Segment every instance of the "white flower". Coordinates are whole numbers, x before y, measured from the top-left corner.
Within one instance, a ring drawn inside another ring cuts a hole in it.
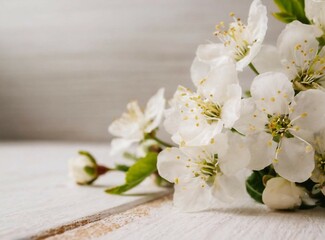
[[[183,146],[196,146],[209,144],[216,134],[220,133],[224,127],[230,129],[239,117],[241,94],[241,88],[238,83],[237,73],[233,62],[228,58],[223,58],[210,72],[206,78],[201,80],[198,84],[198,91],[195,93],[183,87],[178,88],[171,102],[171,109],[168,109],[165,116],[166,118],[164,125],[167,131],[171,134],[174,142]]]
[[[286,25],[286,27],[281,33],[277,42],[277,47],[267,45],[263,47],[253,62],[257,70],[261,73],[272,71],[279,71],[284,72],[293,83],[295,90],[306,90],[312,88],[319,88],[324,85],[325,75],[325,48],[319,51],[319,43],[316,38],[321,36],[322,32],[315,26],[303,24],[298,21],[294,21],[291,23]]]
[[[274,168],[279,175],[293,182],[303,182],[309,178],[314,168],[314,151],[311,145],[313,134],[319,131],[325,127],[325,92],[313,89],[301,92],[294,97],[294,91],[291,83],[283,73],[275,73],[269,72],[257,76],[253,81],[251,88],[252,99],[243,100],[241,118],[234,126],[237,130],[247,136],[252,156],[250,166],[252,169],[259,170],[267,166],[273,162]]]
[[[164,89],[160,89],[148,102],[146,108],[143,113],[136,101],[130,102],[127,106],[127,112],[122,114],[121,118],[114,121],[109,127],[109,132],[118,138],[113,139],[111,143],[111,155],[119,153],[130,147],[133,143],[137,143],[143,140],[145,136],[145,134],[150,133],[156,129],[159,125],[162,119],[165,106]]]
[[[249,152],[243,143],[239,135],[230,133],[229,140],[225,134],[219,134],[214,139],[215,144],[199,147],[167,148],[158,155],[157,167],[160,175],[167,180],[175,184],[174,202],[175,206],[185,211],[197,211],[210,208],[215,204],[216,200],[227,202],[234,200],[239,197],[244,189],[244,187],[235,175],[246,166],[249,160]],[[228,146],[228,141],[231,143],[231,150]]]
[[[323,31],[323,34],[325,34],[325,1],[323,0],[305,0],[305,11],[306,15],[309,20]]]
[[[301,188],[296,186],[295,183],[289,181],[283,178],[279,177],[275,177],[267,181],[266,186],[264,190],[262,195],[262,199],[265,205],[272,209],[284,210],[287,209],[293,209],[299,207],[302,203],[302,198],[306,198],[307,193]]]
[[[316,183],[319,183],[320,187],[325,186],[325,129],[322,130],[315,135],[314,145],[313,143],[315,150],[315,168],[310,179]]]
[[[246,25],[239,19],[235,17],[233,13],[230,15],[234,18],[234,22],[232,22],[226,30],[223,22],[216,26],[216,35],[222,43],[214,44],[202,45],[198,47],[196,59],[195,58],[191,68],[191,72],[192,80],[195,82],[199,81],[206,76],[210,68],[214,66],[219,57],[227,55],[229,56],[237,62],[236,67],[238,71],[241,71],[252,61],[259,51],[267,30],[267,14],[266,7],[262,4],[260,0],[254,0],[250,7],[248,20]]]
[[[89,184],[96,180],[98,176],[97,168],[97,164],[95,160],[92,157],[85,154],[81,154],[77,157],[69,160],[69,174],[72,179],[74,179],[75,182],[79,184]]]

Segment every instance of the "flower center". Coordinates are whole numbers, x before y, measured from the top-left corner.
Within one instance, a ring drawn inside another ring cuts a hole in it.
[[[215,34],[225,46],[231,48],[234,52],[234,57],[236,61],[238,61],[245,57],[248,53],[250,49],[249,42],[249,37],[250,37],[247,32],[246,27],[239,18],[235,18],[234,12],[229,15],[235,20],[230,24],[228,29],[225,29],[225,27],[224,22],[220,22],[217,26],[216,24],[216,30]]]
[[[280,115],[268,115],[269,122],[265,125],[266,131],[268,133],[272,135],[273,137],[273,141],[279,143],[280,139],[284,136],[288,138],[290,138],[294,137],[289,131],[289,130],[292,126],[291,121],[288,116],[288,114],[282,114]]]
[[[314,157],[316,162],[316,166],[324,175],[325,173],[325,154],[322,154],[315,152],[315,157]]]
[[[198,159],[200,161],[195,162],[191,162],[194,163],[195,170],[191,171],[194,175],[194,177],[198,177],[205,181],[207,185],[211,186],[214,182],[217,174],[222,174],[219,165],[218,158],[218,154],[215,154],[210,156],[205,152],[204,152],[206,156],[203,158],[199,156]]]
[[[193,97],[192,100],[194,100],[197,104],[198,107],[202,110],[201,113],[203,115],[206,117],[208,123],[210,124],[215,121],[218,121],[221,117],[221,115],[222,107],[216,103],[213,102],[207,99],[203,100],[202,99],[201,97]]]
[[[299,91],[303,90],[319,88],[321,82],[325,80],[325,58],[318,55],[316,50],[318,49],[310,48],[307,39],[301,44],[297,44],[294,51],[294,59],[296,60],[290,62],[287,66],[287,71],[296,77],[293,80],[293,85],[295,89]]]

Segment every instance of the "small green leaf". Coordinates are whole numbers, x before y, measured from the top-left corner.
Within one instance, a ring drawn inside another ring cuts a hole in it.
[[[280,12],[276,13],[273,13],[273,16],[279,20],[286,23],[289,23],[295,20],[297,20],[301,22],[306,24],[310,24],[310,22],[306,16],[304,11],[305,7],[304,8],[305,5],[304,0],[274,0],[275,4],[279,7]]]
[[[157,170],[156,163],[157,165],[157,158],[158,154],[153,152],[149,152],[144,158],[140,158],[136,163],[129,168],[126,174],[126,183],[122,185],[109,189],[108,188],[105,192],[107,193],[114,194],[121,194],[133,188],[139,184],[149,176]]]
[[[126,172],[128,171],[130,167],[126,165],[120,164],[116,164],[115,167],[116,170]]]
[[[263,173],[262,171],[253,171],[253,173],[247,178],[246,183],[246,189],[249,195],[256,201],[260,203],[263,203],[262,198],[262,194],[265,188],[264,184],[263,183],[263,178],[264,174]]]
[[[144,158],[140,158],[135,164],[130,167],[126,175],[126,182],[128,183],[136,181],[141,178],[145,178],[147,177],[157,170],[156,163],[157,165],[157,156],[158,154],[153,152],[149,152]]]
[[[114,194],[118,195],[123,193],[133,188],[139,184],[143,181],[143,179],[139,179],[138,181],[133,182],[124,184],[113,188],[107,189],[106,188],[105,192],[110,194]]]
[[[88,166],[86,166],[85,165],[84,170],[88,175],[92,177],[96,176],[96,169],[92,167]]]
[[[293,16],[286,13],[280,12],[276,13],[272,13],[272,14],[276,19],[285,23],[289,23],[297,19],[296,18],[296,17]]]

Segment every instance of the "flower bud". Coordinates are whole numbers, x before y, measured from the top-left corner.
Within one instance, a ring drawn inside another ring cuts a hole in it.
[[[272,209],[292,209],[296,208],[300,206],[302,202],[302,198],[306,193],[300,188],[295,185],[295,183],[289,181],[281,177],[276,177],[267,181],[266,186],[263,192],[262,198],[265,205]]]
[[[79,152],[79,156],[70,160],[69,163],[69,173],[71,178],[73,178],[75,182],[82,185],[89,184],[96,180],[99,174],[98,173],[98,166],[94,158],[87,152]]]

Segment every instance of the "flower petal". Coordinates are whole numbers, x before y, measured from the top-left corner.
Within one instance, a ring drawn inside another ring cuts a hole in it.
[[[126,150],[134,143],[138,141],[139,140],[134,139],[116,138],[111,141],[110,155],[113,156],[123,153]]]
[[[301,182],[305,181],[310,177],[315,165],[314,160],[314,149],[308,144],[294,137],[295,138],[283,138],[281,144],[280,149],[278,149],[278,157],[277,161],[273,163],[275,169],[278,174],[284,178],[292,182]]]
[[[147,104],[146,109],[144,114],[145,116],[145,120],[147,124],[145,130],[146,133],[149,133],[159,126],[160,123],[163,116],[163,114],[165,107],[165,103],[166,101],[164,97],[164,89],[162,88],[158,90],[158,91],[155,95],[150,98]]]
[[[262,74],[258,75],[253,81],[251,87],[251,94],[256,103],[256,107],[260,110],[268,114],[287,114],[289,111],[289,103],[292,102],[294,95],[294,91],[291,83],[288,79],[286,75],[282,73],[272,72]]]
[[[238,134],[236,133],[229,133],[228,136],[229,145],[231,146],[225,155],[219,155],[219,159],[221,171],[225,174],[228,175],[233,175],[239,171],[240,170],[244,169],[249,164],[250,158],[250,153],[244,138]]]
[[[302,66],[306,63],[304,61],[312,60],[317,52],[319,43],[316,38],[321,36],[322,33],[316,26],[303,24],[298,21],[294,21],[288,24],[287,24],[285,28],[278,37],[277,46],[282,59],[284,60],[283,64],[289,66],[293,61],[295,65]],[[301,53],[301,49],[296,47],[300,45],[307,55]]]
[[[270,164],[274,158],[277,145],[272,139],[271,135],[264,132],[260,132],[260,133],[249,136],[247,140],[247,144],[248,144],[251,156],[251,159],[248,168],[252,170],[260,170],[264,168]]]
[[[193,82],[195,86],[199,86],[199,84],[202,80],[206,78],[211,68],[215,66],[217,63],[220,57],[229,56],[230,56],[230,52],[225,48],[223,44],[208,44],[204,45],[199,45],[196,52],[196,57],[193,62],[191,68],[191,77]]]
[[[231,84],[237,84],[239,83],[237,74],[235,64],[231,58],[227,57],[221,57],[218,62],[211,70],[208,75],[204,80],[199,83],[198,88],[198,93],[209,99],[213,98],[213,101],[219,104],[223,103],[226,98],[228,86]]]
[[[263,112],[260,111],[256,109],[255,101],[251,98],[246,98],[241,100],[241,108],[240,117],[235,123],[233,127],[238,131],[243,134],[245,135],[249,135],[254,134],[261,131],[264,131],[265,127],[265,125],[267,122],[267,115]]]
[[[212,193],[212,195],[220,201],[228,204],[245,196],[245,190],[244,179],[239,180],[236,176],[231,176],[224,175],[220,176],[217,176],[217,177],[213,186]]]
[[[226,99],[222,108],[221,117],[221,118],[224,123],[225,128],[231,128],[234,124],[239,118],[240,114],[241,100],[242,90],[239,84],[232,84],[228,86],[227,91],[227,101]]]
[[[211,188],[206,185],[201,185],[205,183],[201,181],[200,178],[192,178],[194,179],[189,179],[185,181],[174,186],[175,190],[173,200],[175,206],[181,210],[187,212],[191,212],[204,210],[209,208],[214,200],[211,193]]]
[[[134,102],[130,102],[127,106],[127,112],[122,114],[122,117],[116,120],[109,126],[108,131],[115,136],[119,137],[126,138],[141,140],[143,136],[143,133],[141,129],[140,129],[142,124],[144,120],[143,117],[144,117],[142,112],[137,102],[133,101]]]
[[[180,149],[176,148],[172,147],[174,148],[167,148],[160,152],[157,159],[157,168],[160,175],[164,178],[170,182],[174,183],[180,181],[181,181],[191,174],[191,173],[186,167],[187,162],[189,157],[185,155]]]
[[[266,33],[268,20],[267,15],[266,7],[262,4],[260,0],[254,0],[251,5],[250,7],[247,27],[247,31],[251,40],[250,39],[251,45],[249,46],[249,50],[247,55],[239,61],[237,62],[236,67],[238,71],[242,71],[244,67],[248,66],[256,56],[259,52],[262,46],[262,43],[264,39]]]
[[[253,63],[255,67],[260,74],[263,73],[272,71],[273,72],[284,72],[284,69],[281,63],[280,55],[276,47],[271,45],[263,45],[260,51],[256,57],[254,58]]]
[[[319,131],[325,127],[325,92],[321,90],[310,89],[312,90],[303,91],[296,95],[295,100],[296,103],[293,108],[293,112],[290,116],[290,120],[297,119],[294,123],[294,127],[298,127],[302,130],[306,130],[315,133]],[[299,135],[299,131],[296,131],[295,134]]]

